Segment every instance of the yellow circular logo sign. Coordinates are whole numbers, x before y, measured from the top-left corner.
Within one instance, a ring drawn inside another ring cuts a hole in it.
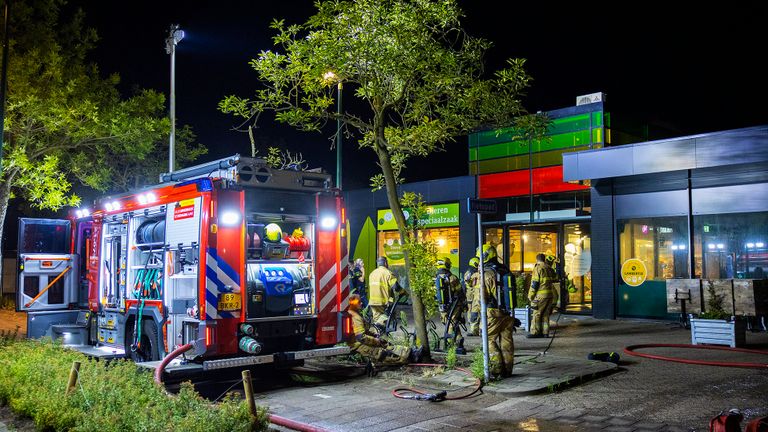
[[[627,260],[622,264],[621,273],[622,278],[625,283],[630,286],[638,286],[645,282],[647,275],[647,271],[645,265],[641,260],[632,258]]]

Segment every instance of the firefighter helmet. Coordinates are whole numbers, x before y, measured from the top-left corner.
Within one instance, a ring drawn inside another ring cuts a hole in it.
[[[478,258],[482,258],[484,264],[497,257],[496,251],[495,247],[489,244],[484,244],[482,247],[482,254],[479,249],[476,256]]]
[[[269,223],[264,229],[264,240],[275,243],[280,242],[282,238],[282,231],[279,225],[273,223]]]
[[[438,269],[443,269],[450,270],[451,266],[451,262],[449,257],[445,257],[443,258],[442,258],[437,261],[437,265]]]
[[[477,257],[472,257],[469,261],[469,267],[472,268],[477,269],[479,266],[479,258]]]

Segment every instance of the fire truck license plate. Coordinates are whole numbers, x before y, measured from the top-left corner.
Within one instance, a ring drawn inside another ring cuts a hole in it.
[[[232,293],[226,293],[222,294],[219,302],[218,310],[223,311],[237,311],[241,309],[241,298],[240,294]]]

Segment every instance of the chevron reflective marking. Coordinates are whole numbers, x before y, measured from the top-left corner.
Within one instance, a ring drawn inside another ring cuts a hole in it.
[[[336,273],[336,265],[333,265],[321,278],[319,284],[321,288],[326,286],[329,281]]]
[[[208,248],[206,255],[206,283],[205,306],[205,311],[206,319],[209,320],[218,318],[218,301],[219,287],[220,283],[217,276],[218,264],[215,254],[215,250],[212,248]]]
[[[322,298],[318,309],[322,312],[334,299],[336,295],[336,293],[334,289],[329,289],[323,296]]]

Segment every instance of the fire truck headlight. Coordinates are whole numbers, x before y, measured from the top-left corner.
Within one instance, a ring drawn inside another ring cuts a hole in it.
[[[76,210],[76,217],[78,218],[82,218],[83,216],[83,211],[81,210]]]
[[[239,224],[241,220],[241,216],[239,212],[235,211],[224,211],[221,216],[220,220],[222,225],[229,226],[235,226]]]
[[[113,206],[112,203],[106,203],[105,205],[105,209],[109,212],[111,212],[113,210]]]
[[[326,217],[322,217],[320,225],[321,225],[321,228],[329,230],[332,229],[336,227],[338,222],[336,218],[332,216],[324,216]]]

